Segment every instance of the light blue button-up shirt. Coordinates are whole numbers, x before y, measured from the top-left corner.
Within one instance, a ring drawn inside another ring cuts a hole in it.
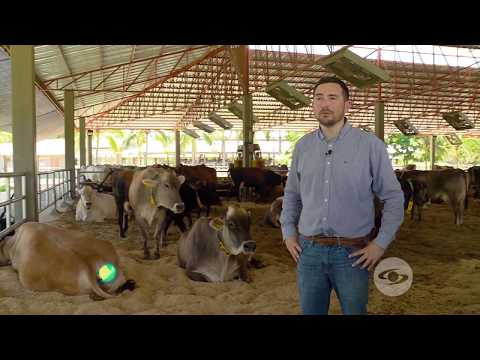
[[[320,129],[303,136],[297,143],[294,149],[283,201],[283,209],[280,220],[284,239],[298,233],[308,236],[321,234],[351,238],[368,235],[374,226],[374,195],[384,202],[384,206],[380,230],[374,242],[385,250],[393,239],[404,218],[404,197],[399,183],[395,175],[384,143],[373,134],[352,127],[347,120],[337,137],[328,141]]]

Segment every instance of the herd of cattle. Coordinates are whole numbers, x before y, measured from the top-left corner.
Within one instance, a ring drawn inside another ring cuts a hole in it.
[[[173,221],[181,233],[178,245],[178,265],[185,269],[187,276],[194,281],[223,282],[238,278],[249,283],[248,269],[262,267],[263,263],[254,257],[256,244],[251,235],[251,213],[238,205],[229,205],[223,217],[208,218],[211,206],[221,204],[217,191],[217,177],[215,169],[204,166],[181,166],[174,168],[162,165],[141,168],[100,166],[80,169],[78,192],[80,196],[76,206],[75,217],[77,221],[94,222],[117,218],[120,237],[126,237],[130,217],[138,225],[143,241],[144,259],[159,259],[161,247],[166,246],[167,229]],[[120,266],[118,254],[110,242],[96,239],[81,232],[28,221],[15,232],[0,241],[0,265],[10,265],[17,271],[21,285],[33,291],[56,290],[68,295],[88,294],[96,300],[112,297],[127,289],[133,290],[136,286],[134,279],[126,279]],[[253,187],[260,200],[266,199],[276,186],[282,186],[286,179],[269,169],[232,169],[232,194],[236,197],[236,191],[246,187]],[[115,270],[115,277],[109,282],[103,281],[99,271],[107,266]],[[155,241],[155,249],[152,256],[149,247],[152,236]],[[198,219],[193,223],[191,215],[197,211]],[[279,213],[265,217],[278,220]],[[207,217],[201,217],[203,211]]]
[[[468,197],[476,198],[480,198],[480,166],[473,166],[466,171],[449,167],[438,167],[434,170],[426,171],[417,170],[412,167],[407,167],[404,169],[395,171],[405,196],[405,209],[411,205],[411,220],[417,213],[417,218],[420,222],[422,214],[422,208],[429,203],[439,203],[446,202],[451,208],[454,215],[454,222],[457,226],[463,224],[464,210],[468,208]]]
[[[81,169],[75,219],[79,221],[92,222],[117,219],[120,238],[126,237],[130,219],[134,219],[142,235],[144,259],[159,259],[161,248],[166,246],[167,230],[173,221],[181,233],[178,243],[177,252],[178,265],[185,269],[186,275],[194,281],[221,282],[238,278],[249,283],[248,269],[263,267],[262,263],[254,257],[256,244],[251,235],[251,213],[237,204],[228,206],[223,217],[209,217],[212,205],[221,205],[216,170],[203,165],[171,167],[164,165],[156,165],[148,167],[131,167],[95,166]],[[78,231],[63,229],[49,225],[30,222],[19,227],[16,233],[0,241],[0,265],[10,264],[19,274],[20,283],[27,289],[39,291],[54,290],[70,295],[90,294],[93,299],[102,299],[114,296],[127,289],[135,289],[135,280],[125,278],[115,249],[110,242],[97,240]],[[480,166],[474,166],[466,172],[459,169],[438,169],[430,171],[420,171],[412,169],[395,170],[405,196],[405,210],[411,207],[411,215],[421,221],[421,209],[428,203],[447,202],[453,210],[456,225],[462,225],[464,209],[467,208],[469,192],[475,197],[480,197]],[[230,196],[235,197],[240,201],[242,190],[253,189],[258,201],[271,203],[265,214],[263,221],[265,225],[280,228],[279,220],[282,209],[282,196],[270,198],[278,188],[281,196],[286,180],[284,169],[230,168]],[[109,282],[103,281],[98,271],[107,264],[115,269],[115,277]],[[376,228],[380,225],[382,204],[376,198]],[[153,255],[148,247],[153,239],[155,245]],[[197,215],[197,221],[192,222],[192,213]]]

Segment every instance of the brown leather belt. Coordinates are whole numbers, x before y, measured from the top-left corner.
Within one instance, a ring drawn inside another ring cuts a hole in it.
[[[318,235],[310,236],[302,235],[306,238],[318,244],[323,245],[338,245],[346,247],[351,246],[364,246],[368,244],[371,238],[370,234],[362,237],[353,238],[337,237],[327,237],[323,235]]]

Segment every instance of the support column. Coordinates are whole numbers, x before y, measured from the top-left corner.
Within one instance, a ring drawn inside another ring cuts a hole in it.
[[[435,151],[436,137],[435,135],[431,135],[430,138],[430,156],[431,170],[433,170],[435,163]]]
[[[384,103],[381,101],[377,101],[375,104],[375,133],[383,142],[384,140]]]
[[[252,99],[249,89],[249,50],[247,45],[242,45],[238,46],[230,46],[230,55],[243,90],[243,105],[244,109],[243,118],[243,149],[244,154],[243,159],[243,167],[251,167],[253,151],[253,122]]]
[[[95,164],[98,165],[99,163],[98,156],[100,140],[99,141],[100,133],[100,129],[97,129],[96,132],[96,155],[95,160],[96,160]]]
[[[251,94],[245,94],[243,97],[244,110],[243,129],[243,146],[244,151],[243,166],[246,167],[252,167],[253,149],[253,125],[252,98]]]
[[[279,155],[281,155],[282,151],[282,133],[280,129],[278,132],[279,136],[278,134],[279,138],[278,136],[279,144]]]
[[[24,216],[29,221],[38,221],[37,177],[36,160],[36,113],[34,80],[35,76],[34,65],[34,48],[30,45],[11,45],[11,52],[12,124],[13,160],[13,171],[17,173],[26,173],[25,181],[22,185],[22,178],[15,178],[14,183],[14,188],[15,198],[19,198],[23,192],[26,196],[26,208],[24,213],[21,200],[15,204],[15,221],[20,222]]]
[[[179,130],[175,130],[175,160],[175,165],[176,167],[180,166],[181,162],[180,153],[180,132]]]
[[[87,163],[89,166],[92,165],[92,146],[93,130],[89,129],[87,132]]]
[[[145,131],[146,141],[145,146],[146,144],[145,153],[145,166],[148,166],[148,141],[149,131],[147,131],[149,130]]]
[[[195,138],[192,138],[192,165],[196,164],[196,156],[197,148],[196,150],[197,146],[196,147],[197,143]]]
[[[224,167],[226,163],[226,159],[225,136],[225,130],[223,130],[222,133],[222,164]]]
[[[72,90],[64,90],[64,119],[65,153],[65,169],[70,170],[70,194],[72,200],[75,196],[75,163],[74,140],[74,95]]]
[[[80,166],[85,166],[86,162],[86,158],[85,137],[85,118],[80,116],[79,121],[79,126],[80,134],[79,138],[80,146],[79,144],[80,158]]]

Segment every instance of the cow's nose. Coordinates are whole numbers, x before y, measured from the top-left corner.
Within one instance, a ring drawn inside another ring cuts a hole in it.
[[[185,210],[185,206],[184,203],[177,203],[174,205],[174,209],[173,209],[175,213],[181,213]]]
[[[90,208],[92,204],[91,202],[86,202],[85,204],[87,208]]]
[[[256,248],[256,242],[254,241],[247,241],[245,242],[244,243],[244,251],[248,253],[250,252],[254,252]]]

